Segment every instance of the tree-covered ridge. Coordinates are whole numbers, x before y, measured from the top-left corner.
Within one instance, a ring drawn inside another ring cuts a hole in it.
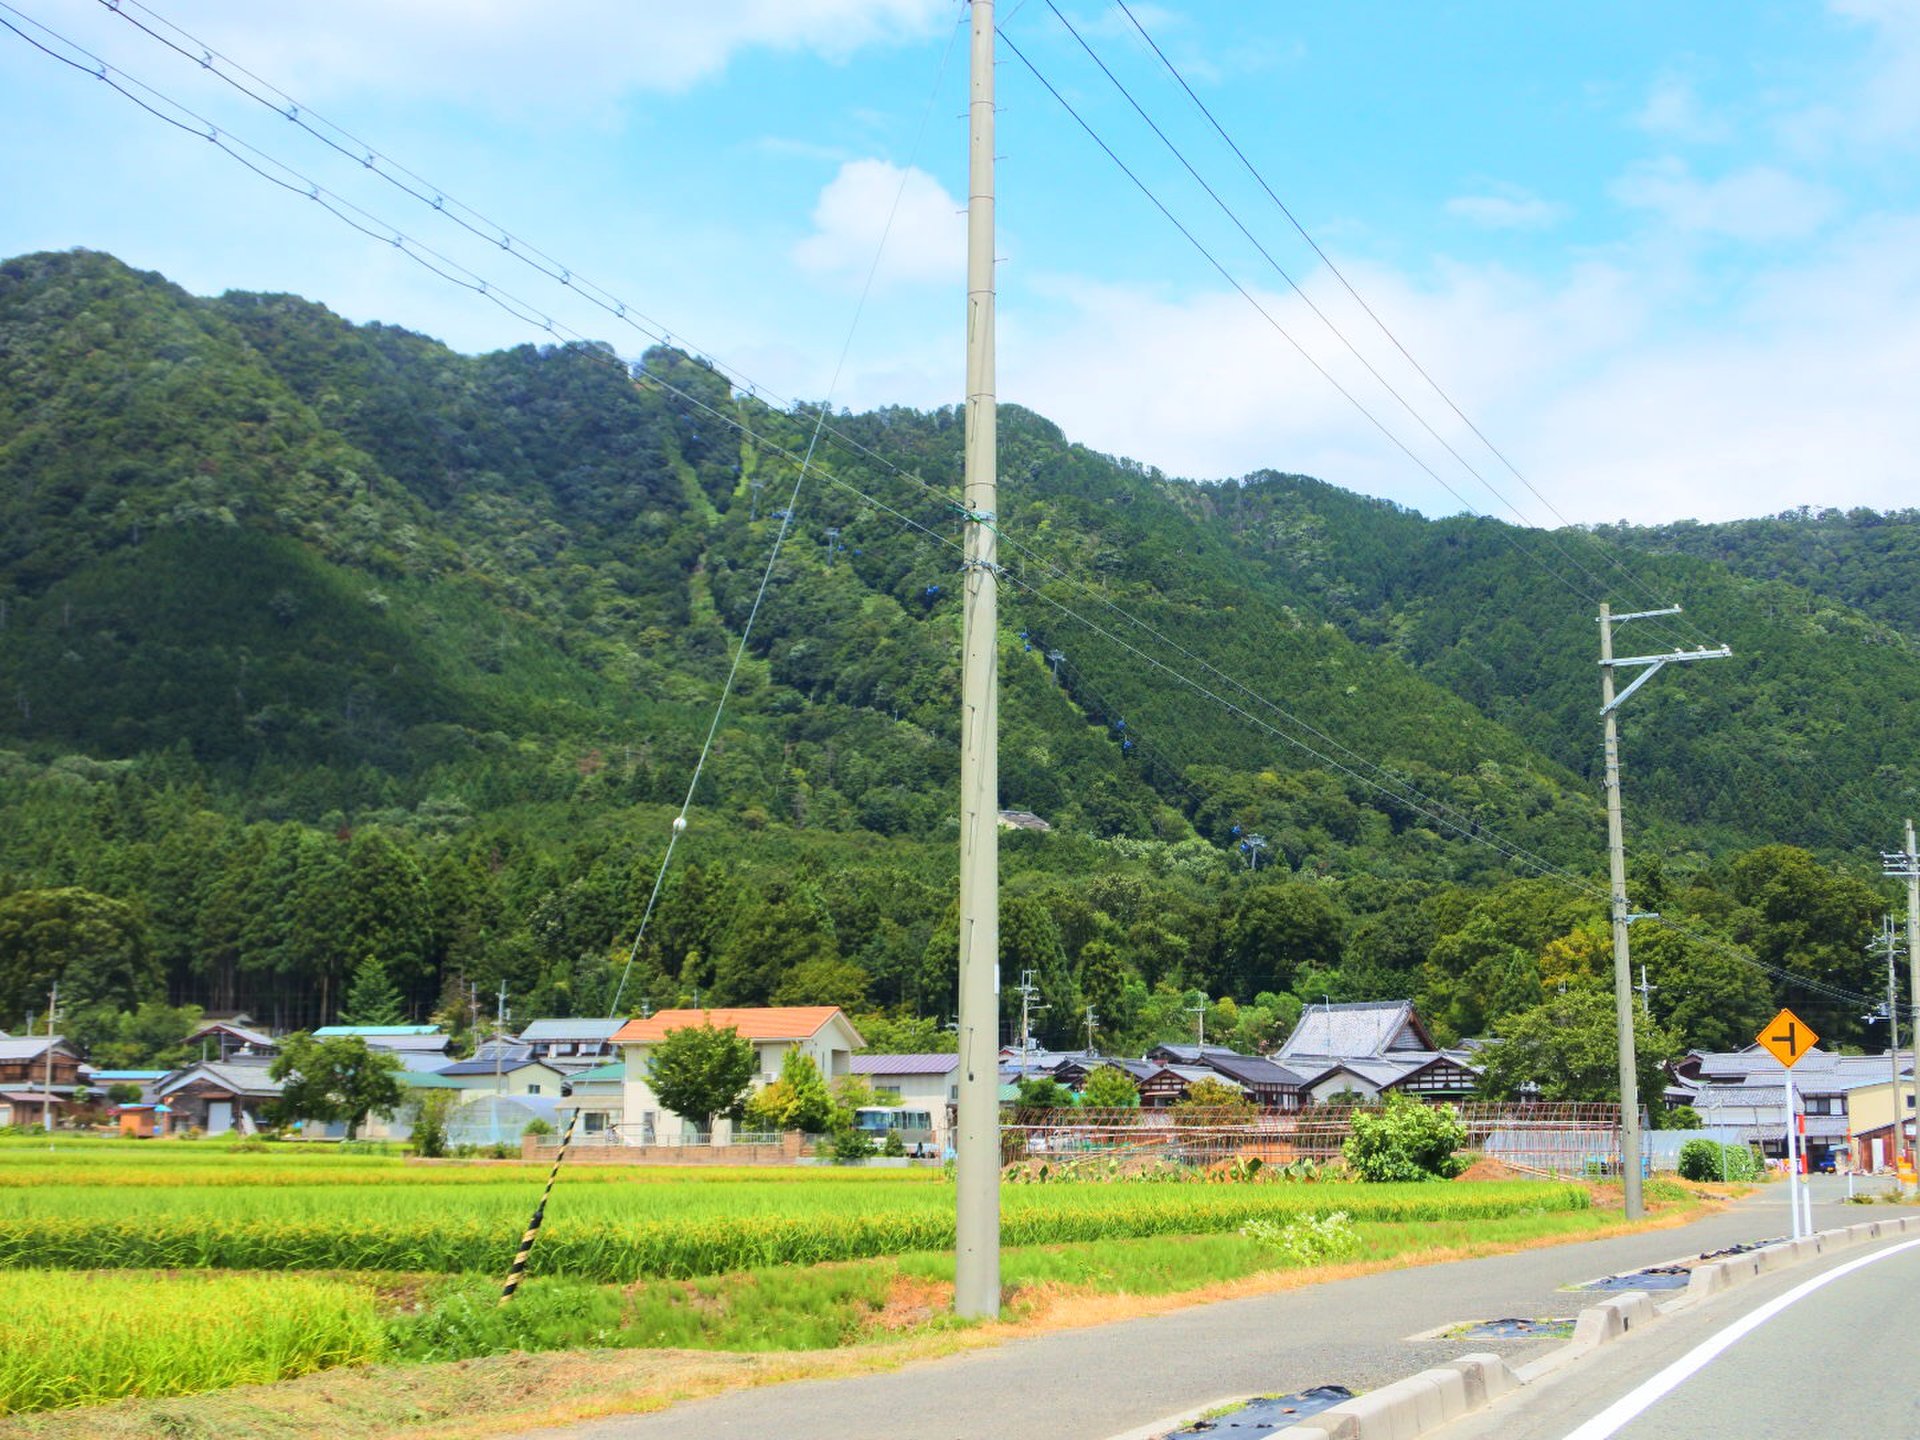
[[[1621,711],[1622,750],[1637,819],[1671,845],[1779,837],[1825,847],[1867,847],[1894,839],[1898,816],[1920,803],[1920,733],[1912,719],[1920,700],[1920,640],[1825,593],[1781,579],[1743,579],[1757,564],[1696,559],[1613,531],[1524,531],[1490,520],[1459,517],[1434,522],[1297,477],[1267,476],[1201,490],[1202,501],[1276,574],[1338,576],[1322,586],[1324,608],[1350,636],[1388,650],[1591,783],[1600,778],[1596,597],[1607,595],[1619,612],[1684,604],[1684,617],[1620,627],[1617,654],[1657,653],[1706,643],[1730,645],[1734,658],[1664,674]],[[1915,577],[1914,525],[1898,515],[1872,526],[1857,514],[1849,524],[1886,535],[1875,587],[1890,591],[1892,572]],[[1755,537],[1788,535],[1814,522],[1796,518],[1741,523]]]
[[[1601,530],[1623,545],[1657,554],[1672,553],[1716,561],[1733,573],[1757,580],[1778,581],[1794,589],[1778,593],[1780,604],[1811,616],[1826,608],[1851,608],[1896,628],[1911,639],[1920,640],[1920,589],[1913,580],[1920,563],[1920,509],[1879,512],[1864,508],[1846,510],[1805,506],[1768,518],[1705,524],[1689,521],[1647,528],[1618,524]]]
[[[787,534],[625,1003],[842,1003],[916,1045],[950,1013],[953,985],[960,412],[836,414],[791,520],[782,516],[817,412],[773,410],[684,353],[654,350],[635,373],[598,346],[528,347],[477,357],[281,295],[203,298],[80,252],[0,265],[0,1026],[19,1017],[87,934],[117,937],[74,974],[90,1035],[127,1048],[161,1035],[180,1004],[242,1009],[285,1025],[333,1019],[371,957],[409,1014],[472,1023],[467,987],[508,986],[516,1013],[599,1013],[609,1004],[776,535]],[[1054,825],[1004,840],[1003,973],[1037,975],[1048,1040],[1075,1041],[1091,1004],[1113,1049],[1189,1034],[1202,999],[1207,1032],[1253,1048],[1277,1039],[1303,1003],[1414,994],[1448,1036],[1478,1033],[1599,978],[1602,862],[1592,616],[1552,575],[1549,539],[1484,521],[1434,521],[1297,476],[1192,487],[1071,443],[1039,415],[1003,407],[1002,800]],[[1903,801],[1915,772],[1901,710],[1867,711],[1867,695],[1910,696],[1920,669],[1894,633],[1849,609],[1809,615],[1711,560],[1634,557],[1745,657],[1649,686],[1625,716],[1639,902],[1705,927],[1713,943],[1650,936],[1644,948],[1688,1039],[1729,1041],[1750,1010],[1789,999],[1829,1035],[1858,1032],[1829,991],[1873,988],[1858,930],[1876,892],[1829,862]],[[1794,850],[1749,886],[1736,856],[1778,839],[1822,846],[1828,864]]]

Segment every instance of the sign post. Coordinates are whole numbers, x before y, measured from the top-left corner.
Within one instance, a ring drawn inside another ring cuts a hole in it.
[[[1782,1064],[1785,1087],[1786,1154],[1791,1236],[1798,1239],[1812,1233],[1811,1204],[1805,1174],[1806,1161],[1803,1122],[1797,1112],[1791,1069],[1816,1043],[1819,1037],[1789,1009],[1783,1008],[1757,1035],[1755,1040]]]

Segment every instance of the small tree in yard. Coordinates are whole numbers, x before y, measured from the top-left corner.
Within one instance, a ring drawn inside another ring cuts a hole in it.
[[[795,1046],[786,1052],[779,1078],[755,1094],[746,1104],[745,1112],[748,1122],[760,1128],[779,1130],[799,1130],[813,1134],[825,1133],[834,1126],[836,1115],[835,1101],[811,1056]]]
[[[1466,1142],[1466,1130],[1454,1108],[1430,1106],[1402,1094],[1390,1094],[1382,1112],[1357,1111],[1352,1116],[1352,1133],[1342,1149],[1349,1168],[1360,1180],[1372,1182],[1417,1181],[1454,1178],[1465,1168],[1465,1163],[1455,1152]]]
[[[1191,1085],[1185,1095],[1169,1108],[1174,1125],[1237,1124],[1249,1122],[1257,1116],[1258,1108],[1242,1091],[1220,1079],[1205,1076]]]
[[[648,1059],[649,1083],[665,1108],[685,1118],[703,1120],[710,1130],[716,1117],[733,1112],[747,1094],[756,1066],[753,1046],[732,1027],[717,1027],[707,1024],[673,1029],[654,1047]]]
[[[292,1120],[347,1121],[347,1140],[353,1140],[370,1113],[390,1117],[404,1100],[401,1060],[390,1052],[372,1049],[359,1037],[336,1037],[320,1040],[303,1033],[288,1038],[268,1069],[271,1077],[282,1082],[282,1094],[272,1107],[275,1118],[283,1123]]]
[[[1090,1073],[1082,1091],[1082,1102],[1085,1107],[1096,1109],[1118,1109],[1137,1108],[1140,1102],[1138,1089],[1131,1077],[1114,1065],[1102,1065]]]
[[[1069,1109],[1073,1104],[1073,1094],[1069,1088],[1049,1076],[1030,1076],[1020,1080],[1017,1085],[1016,1108],[1022,1110]]]

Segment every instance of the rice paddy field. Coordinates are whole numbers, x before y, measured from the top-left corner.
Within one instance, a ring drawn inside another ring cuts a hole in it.
[[[0,1295],[11,1321],[0,1333],[0,1414],[202,1390],[376,1360],[434,1361],[513,1351],[615,1346],[742,1350],[816,1350],[948,1326],[943,1295],[952,1278],[953,1185],[937,1170],[579,1166],[562,1174],[522,1290],[510,1307],[497,1305],[499,1283],[546,1179],[545,1166],[424,1163],[338,1151],[218,1142],[0,1141]],[[1069,1182],[1003,1188],[1003,1271],[1017,1312],[1026,1297],[1063,1292],[1166,1296],[1303,1264],[1242,1233],[1242,1226],[1344,1212],[1359,1235],[1358,1261],[1495,1247],[1587,1233],[1607,1222],[1584,1186],[1524,1181],[1407,1185],[1260,1183]]]

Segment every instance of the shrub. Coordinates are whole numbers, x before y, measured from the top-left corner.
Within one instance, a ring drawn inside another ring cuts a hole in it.
[[[1333,1211],[1324,1216],[1305,1214],[1284,1223],[1272,1219],[1256,1218],[1241,1226],[1240,1235],[1276,1249],[1286,1259],[1300,1265],[1347,1258],[1359,1250],[1360,1236],[1346,1211]]]
[[[881,1146],[880,1153],[884,1156],[891,1158],[897,1158],[904,1157],[906,1153],[905,1143],[898,1131],[889,1129]]]
[[[411,1132],[411,1141],[416,1154],[426,1158],[444,1158],[447,1153],[447,1117],[452,1105],[452,1094],[444,1090],[428,1091],[420,1104],[419,1113]]]
[[[555,1133],[553,1125],[543,1118],[536,1116],[528,1121],[522,1131],[522,1136],[545,1137],[550,1137]]]
[[[1465,1163],[1455,1152],[1466,1142],[1466,1130],[1452,1106],[1430,1106],[1398,1093],[1389,1097],[1386,1106],[1378,1112],[1354,1112],[1351,1135],[1342,1148],[1349,1169],[1360,1180],[1371,1182],[1418,1181],[1454,1178],[1465,1168]]]
[[[1696,1138],[1685,1143],[1679,1152],[1677,1168],[1681,1178],[1692,1181],[1749,1181],[1759,1178],[1759,1164],[1750,1147],[1745,1145],[1724,1145],[1706,1138]]]
[[[848,1128],[836,1134],[831,1143],[833,1158],[839,1163],[850,1163],[871,1157],[875,1152],[875,1142],[867,1132],[853,1128]]]

